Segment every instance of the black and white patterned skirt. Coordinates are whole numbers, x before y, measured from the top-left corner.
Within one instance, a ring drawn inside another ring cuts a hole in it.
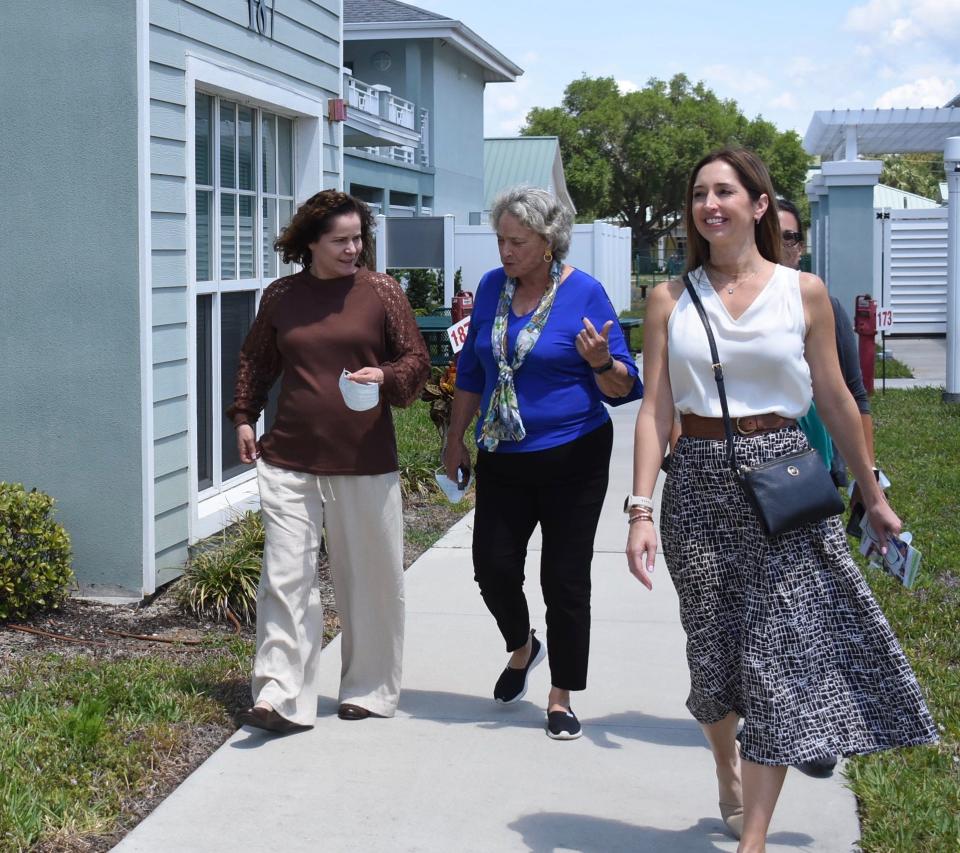
[[[769,540],[726,463],[724,441],[682,437],[675,448],[662,500],[661,533],[666,562],[679,596],[681,620],[686,633],[691,688],[686,707],[700,723],[715,723],[732,711],[745,718],[740,737],[741,753],[747,760],[766,765],[790,765],[829,755],[848,755],[937,741],[936,730],[911,667],[848,550],[840,516]],[[793,428],[737,439],[738,461],[755,464],[808,446],[802,431]]]

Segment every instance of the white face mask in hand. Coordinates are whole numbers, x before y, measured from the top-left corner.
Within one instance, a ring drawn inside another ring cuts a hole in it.
[[[344,369],[338,382],[341,393],[348,408],[357,411],[365,411],[373,408],[379,403],[379,385],[375,383],[359,383],[348,378],[350,371]]]
[[[467,491],[473,480],[473,471],[465,472],[463,468],[459,468],[458,475],[462,479],[459,483],[452,480],[448,477],[442,469],[435,472],[435,480],[446,498],[449,502],[455,504],[460,502],[465,496]]]

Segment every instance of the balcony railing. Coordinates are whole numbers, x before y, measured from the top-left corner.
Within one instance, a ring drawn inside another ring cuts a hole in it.
[[[371,86],[348,75],[346,80],[347,100],[349,105],[363,112],[380,117],[380,92]]]
[[[345,71],[344,91],[348,105],[361,113],[378,118],[384,122],[418,132],[420,139],[418,146],[382,146],[362,147],[355,149],[395,162],[426,167],[430,166],[429,147],[429,111],[418,107],[412,102],[393,94],[387,86],[365,83]]]

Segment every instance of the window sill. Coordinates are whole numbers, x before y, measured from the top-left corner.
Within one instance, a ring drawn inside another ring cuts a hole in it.
[[[193,526],[192,544],[217,533],[238,520],[244,512],[259,509],[259,494],[255,472],[251,472],[251,476],[242,482],[218,494],[200,500],[197,505],[197,517]]]

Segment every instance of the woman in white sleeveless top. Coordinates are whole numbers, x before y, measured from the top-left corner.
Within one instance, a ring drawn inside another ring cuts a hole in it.
[[[664,557],[678,593],[691,679],[687,708],[701,724],[715,758],[721,816],[740,841],[739,852],[761,851],[787,766],[829,755],[849,755],[936,741],[936,731],[911,668],[850,555],[839,516],[770,539],[728,468],[720,404],[705,330],[681,280],[656,287],[648,302],[644,356],[645,395],[636,426],[628,558],[631,572],[650,589],[657,542],[651,499],[676,408],[682,428],[665,484],[660,515]],[[883,535],[899,533],[900,523],[877,487],[863,441],[858,410],[843,381],[836,354],[834,320],[827,290],[818,277],[779,266],[781,243],[774,191],[765,165],[749,151],[728,149],[706,156],[693,171],[686,193],[687,270],[709,317],[717,342],[735,434],[738,460],[752,465],[809,446],[796,424],[816,395],[817,407],[863,489],[870,522]]]

